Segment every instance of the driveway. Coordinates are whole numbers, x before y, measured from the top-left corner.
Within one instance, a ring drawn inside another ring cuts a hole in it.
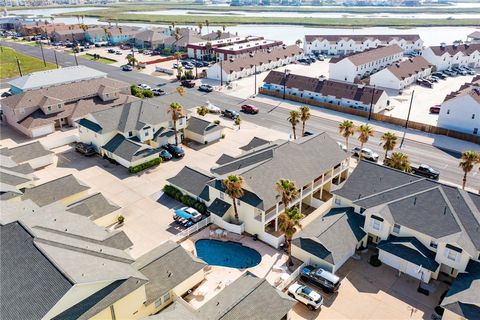
[[[438,281],[432,281],[429,286],[431,292],[428,297],[417,292],[419,281],[404,274],[399,276],[397,270],[385,265],[376,268],[367,263],[371,252],[362,254],[360,262],[351,258],[337,273],[342,279],[339,291],[334,295],[322,293],[324,297],[324,305],[320,311],[311,312],[303,304],[297,303],[293,310],[292,319],[396,319],[429,319],[435,306],[437,306],[441,295],[448,288],[446,284]]]

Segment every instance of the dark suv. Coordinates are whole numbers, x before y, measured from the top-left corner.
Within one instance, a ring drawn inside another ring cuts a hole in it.
[[[316,268],[312,266],[305,266],[301,271],[300,275],[300,279],[304,281],[312,284],[320,288],[325,292],[329,293],[333,293],[337,291],[340,285],[340,278],[337,276],[321,268]]]
[[[174,144],[167,144],[162,147],[165,149],[172,155],[176,158],[181,158],[185,155],[184,151],[181,147]]]
[[[81,142],[78,142],[75,146],[75,150],[80,153],[86,156],[92,156],[96,154],[96,150],[94,146],[90,144],[86,144]]]
[[[237,119],[239,117],[239,113],[236,111],[227,109],[222,112],[222,116],[229,118],[233,120]]]
[[[181,85],[184,87],[190,88],[194,88],[195,87],[195,83],[193,81],[187,80],[185,80],[181,82]]]

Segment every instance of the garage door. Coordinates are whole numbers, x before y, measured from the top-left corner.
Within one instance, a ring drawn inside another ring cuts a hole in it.
[[[379,258],[383,263],[388,265],[396,269],[417,279],[422,280],[425,282],[429,281],[431,276],[431,272],[419,266],[400,258],[385,251],[379,249]]]
[[[209,143],[220,139],[222,134],[222,131],[220,130],[215,132],[214,132],[210,134],[205,135],[205,141],[207,141]]]
[[[352,248],[350,252],[349,252],[343,257],[337,261],[336,260],[335,267],[335,272],[352,256],[353,256],[355,252],[355,248]]]

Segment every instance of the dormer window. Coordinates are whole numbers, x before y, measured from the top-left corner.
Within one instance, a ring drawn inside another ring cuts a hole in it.
[[[51,105],[50,107],[49,105],[47,108],[48,111],[51,111],[52,109]]]

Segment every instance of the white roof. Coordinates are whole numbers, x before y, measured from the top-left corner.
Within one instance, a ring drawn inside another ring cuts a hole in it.
[[[25,91],[37,89],[45,87],[54,86],[74,82],[106,77],[107,74],[85,66],[75,66],[45,71],[35,72],[8,82],[10,86],[13,86]]]

